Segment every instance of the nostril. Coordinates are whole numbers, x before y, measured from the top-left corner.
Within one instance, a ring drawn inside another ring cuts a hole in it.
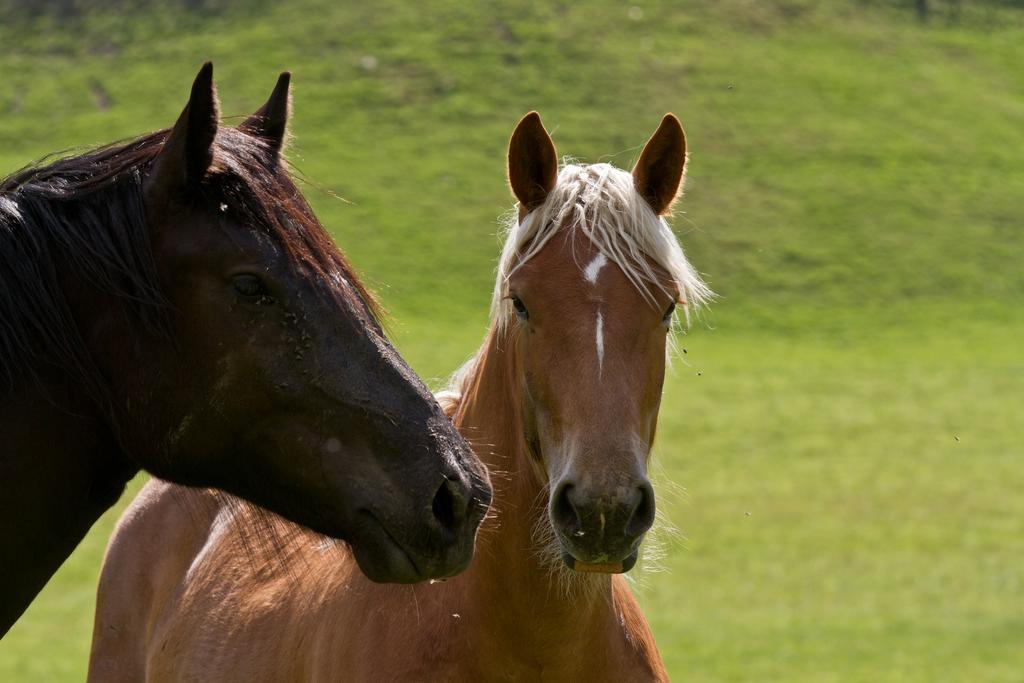
[[[655,517],[655,496],[650,482],[645,481],[635,489],[634,496],[636,503],[626,527],[626,534],[631,537],[636,537],[646,532],[653,524]]]
[[[565,533],[573,534],[581,530],[581,523],[578,512],[571,499],[571,494],[573,490],[573,485],[569,483],[562,483],[556,490],[551,509],[552,522]]]
[[[432,504],[432,511],[435,518],[442,528],[447,531],[454,532],[464,519],[466,511],[465,497],[457,490],[458,484],[445,478],[435,495]]]

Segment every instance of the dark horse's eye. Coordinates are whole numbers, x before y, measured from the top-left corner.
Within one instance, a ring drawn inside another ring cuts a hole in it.
[[[676,308],[676,302],[672,302],[667,309],[662,319],[664,323],[670,323]]]
[[[234,288],[237,293],[245,297],[256,297],[267,294],[267,290],[259,277],[249,274],[242,274],[232,277],[232,283]]]
[[[512,303],[517,315],[521,320],[525,321],[529,319],[529,314],[525,306],[521,300],[515,296],[511,296]]]

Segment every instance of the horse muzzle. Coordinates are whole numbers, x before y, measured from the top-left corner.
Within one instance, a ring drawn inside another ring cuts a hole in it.
[[[618,573],[629,571],[636,563],[640,544],[646,532],[653,525],[655,508],[653,488],[645,477],[625,485],[603,490],[591,490],[572,481],[564,480],[557,485],[550,506],[550,517],[562,549],[562,558],[571,569],[584,572]]]

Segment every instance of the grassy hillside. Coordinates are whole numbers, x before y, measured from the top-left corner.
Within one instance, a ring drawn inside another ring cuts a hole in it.
[[[519,115],[539,109],[563,154],[629,165],[665,110],[679,113],[689,134],[692,159],[684,213],[677,222],[692,256],[730,305],[766,323],[764,311],[795,306],[887,307],[894,304],[981,299],[1015,300],[1024,292],[1024,276],[1015,259],[1024,244],[1019,224],[1024,184],[1018,151],[1024,146],[1023,12],[997,9],[960,24],[918,23],[911,11],[832,3],[694,2],[683,12],[674,1],[630,6],[594,3],[486,4],[385,2],[361,5],[308,1],[191,15],[169,10],[4,22],[6,85],[0,92],[0,169],[11,169],[46,152],[135,134],[173,122],[200,61],[213,58],[226,114],[245,114],[262,101],[279,69],[295,71],[294,162],[312,181],[352,203],[316,195],[316,207],[354,258],[384,290],[383,298],[402,317],[435,307],[428,277],[447,278],[468,293],[451,304],[474,316],[490,279],[496,216],[511,204],[502,179],[504,143]]]
[[[749,1],[537,3],[337,3],[306,0],[290,3],[202,3],[195,12],[164,3],[64,17],[6,13],[0,23],[0,175],[55,150],[135,135],[174,122],[201,61],[214,59],[224,113],[243,116],[262,102],[280,69],[294,71],[295,111],[291,157],[321,218],[393,313],[395,337],[418,372],[442,378],[474,349],[483,334],[502,214],[512,205],[503,177],[506,138],[522,112],[538,109],[563,154],[629,165],[666,110],[678,113],[688,132],[691,156],[687,194],[674,222],[690,256],[721,296],[711,312],[682,342],[688,351],[667,385],[657,454],[662,482],[659,502],[685,536],[669,544],[665,573],[646,575],[639,589],[674,679],[699,681],[1013,681],[1024,671],[1024,431],[1020,424],[1024,391],[1024,225],[1024,12],[1014,3],[932,3],[936,14],[922,23],[904,2]],[[0,644],[0,680],[81,680],[87,650],[93,586],[113,512],[97,528],[16,628]]]

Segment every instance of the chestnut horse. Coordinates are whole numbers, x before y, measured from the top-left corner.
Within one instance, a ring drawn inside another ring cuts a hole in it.
[[[520,207],[500,261],[490,330],[483,346],[440,398],[488,467],[495,485],[493,514],[481,527],[476,558],[467,571],[449,581],[403,587],[373,585],[360,576],[348,554],[324,545],[315,535],[287,533],[273,548],[244,543],[247,516],[210,498],[201,514],[183,509],[167,484],[152,484],[121,524],[107,558],[100,585],[89,680],[346,681],[507,680],[606,681],[666,680],[667,676],[646,622],[621,573],[634,565],[640,543],[654,519],[654,495],[646,474],[660,401],[669,332],[677,302],[694,309],[711,294],[689,264],[662,216],[670,210],[685,171],[685,136],[677,119],[669,114],[644,149],[632,175],[606,164],[557,166],[555,148],[535,112],[518,125],[509,147],[509,178]]]
[[[6,632],[103,511],[113,504],[140,467],[181,485],[219,487],[326,535],[351,540],[359,564],[372,579],[407,582],[453,574],[469,564],[477,526],[490,497],[485,471],[427,389],[383,336],[370,298],[293,183],[281,155],[289,108],[289,74],[283,74],[265,106],[235,128],[221,128],[210,63],[196,77],[188,103],[174,128],[18,172],[0,182],[0,594],[0,634]]]

